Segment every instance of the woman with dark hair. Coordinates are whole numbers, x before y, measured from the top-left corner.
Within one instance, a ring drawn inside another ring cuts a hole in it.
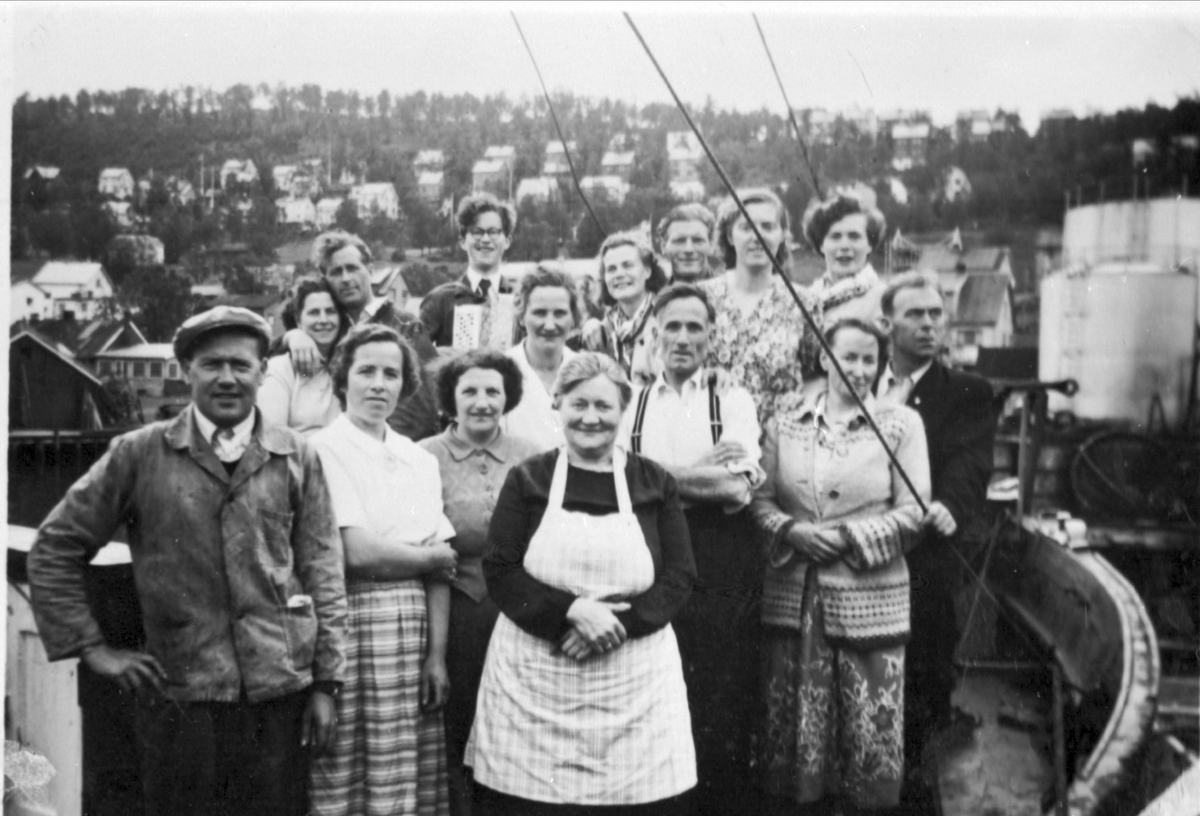
[[[290,427],[307,436],[330,424],[341,410],[334,393],[328,363],[333,350],[350,325],[349,317],[340,305],[330,284],[323,279],[301,281],[287,309],[288,322],[311,338],[319,351],[321,363],[312,376],[302,377],[295,371],[290,355],[277,356],[269,360],[265,378],[256,401],[266,423]]]
[[[654,378],[657,370],[655,348],[657,337],[657,326],[653,313],[654,295],[668,283],[668,277],[651,249],[634,234],[626,232],[609,235],[600,246],[600,302],[605,308],[605,314],[598,327],[585,331],[584,336],[589,350],[604,352],[615,359],[635,385],[648,385]]]
[[[904,554],[915,541],[922,519],[920,507],[853,399],[857,392],[924,503],[929,504],[930,476],[924,429],[919,414],[906,406],[876,403],[871,392],[885,344],[875,325],[850,317],[827,329],[826,340],[847,377],[811,382],[799,407],[778,411],[767,426],[761,464],[767,476],[751,505],[752,515],[768,543],[762,602],[764,630],[766,728],[762,748],[768,793],[779,798],[777,813],[850,814],[896,806],[903,777],[904,646],[909,634],[909,579]]]
[[[564,443],[563,428],[554,401],[554,386],[561,367],[577,355],[567,346],[566,341],[573,327],[580,325],[580,308],[576,288],[571,278],[565,273],[541,264],[521,280],[515,306],[525,338],[505,353],[516,363],[522,374],[523,392],[521,403],[504,417],[502,428],[513,437],[522,437],[533,443],[539,452],[559,447]]]
[[[858,191],[843,190],[822,201],[815,201],[806,211],[803,221],[803,233],[809,244],[826,259],[825,274],[812,283],[809,291],[819,300],[825,324],[832,325],[839,320],[852,317],[882,328],[881,299],[885,286],[869,262],[869,254],[882,238],[886,225],[883,214]],[[807,376],[816,375],[820,347],[814,335],[804,346],[804,371]]]
[[[566,446],[523,461],[509,473],[492,518],[484,569],[490,591],[502,613],[489,645],[466,762],[474,768],[482,816],[538,816],[542,814],[674,815],[684,813],[681,795],[697,783],[686,690],[678,648],[670,622],[686,602],[696,573],[676,481],[659,465],[613,444],[632,391],[621,367],[608,356],[584,352],[562,366],[558,387]]]
[[[750,224],[742,216],[733,198],[724,201],[717,212],[718,241],[728,271],[701,284],[707,291],[717,314],[706,366],[728,369],[736,382],[746,388],[755,399],[761,426],[775,413],[779,399],[798,393],[804,381],[800,369],[800,346],[808,330],[786,288],[773,272],[772,257],[786,270],[790,260],[788,214],[780,199],[768,189],[740,190],[739,195],[767,245],[760,244]],[[811,310],[819,317],[815,304],[801,291]]]
[[[446,708],[445,719],[452,814],[470,814],[470,786],[463,765],[463,756],[475,713],[476,699],[488,645],[499,611],[488,592],[481,567],[492,513],[510,468],[538,452],[530,441],[504,433],[500,425],[501,418],[521,402],[523,389],[522,374],[515,361],[497,351],[480,349],[446,360],[436,372],[436,389],[443,414],[452,418],[452,424],[441,434],[418,443],[438,460],[445,511],[456,532],[453,547],[458,556],[458,576],[451,586],[450,614],[446,664],[454,703]]]
[[[410,440],[390,429],[387,421],[397,403],[415,393],[421,384],[418,354],[390,327],[367,324],[353,328],[337,347],[331,365],[334,390],[345,411],[332,424],[312,437],[324,470],[344,547],[346,588],[349,608],[345,684],[337,702],[337,725],[333,750],[311,763],[311,800],[313,812],[322,816],[396,813],[442,816],[449,811],[442,711],[449,692],[446,658],[450,582],[456,580],[456,554],[448,543],[456,532],[444,513],[437,459]]]

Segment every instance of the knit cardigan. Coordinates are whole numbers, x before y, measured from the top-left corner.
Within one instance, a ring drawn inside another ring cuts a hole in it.
[[[752,514],[765,539],[768,564],[764,578],[763,619],[766,624],[799,630],[807,569],[816,569],[828,641],[863,651],[905,643],[909,633],[909,579],[904,554],[914,543],[923,513],[863,416],[855,416],[844,429],[830,428],[823,416],[825,388],[816,382],[798,407],[780,413],[768,423],[761,464],[767,475],[751,506]],[[923,502],[930,502],[930,477],[924,429],[918,413],[904,406],[879,404],[868,396],[866,405]],[[822,529],[837,529],[850,548],[841,560],[821,566],[812,565],[784,540],[793,522],[811,523]]]

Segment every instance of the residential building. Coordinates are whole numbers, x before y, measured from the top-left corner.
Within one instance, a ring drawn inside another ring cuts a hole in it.
[[[694,202],[703,201],[705,194],[705,189],[703,183],[697,179],[690,180],[674,181],[669,182],[669,189],[674,198],[687,202]]]
[[[472,193],[489,192],[503,199],[510,198],[511,176],[508,166],[502,160],[485,158],[474,163],[472,170]]]
[[[603,197],[616,204],[622,204],[630,188],[629,184],[619,176],[611,175],[604,175],[600,176],[585,176],[580,181],[580,186],[584,191],[586,195],[596,198]]]
[[[542,176],[522,179],[518,185],[515,197],[517,204],[527,199],[531,199],[540,204],[545,204],[558,198],[558,182],[556,178],[546,175]]]
[[[110,306],[113,295],[113,284],[99,263],[85,262],[50,261],[43,266],[31,280],[33,284],[49,294],[53,300],[52,317],[70,317],[77,320],[89,320],[98,316]]]
[[[98,188],[99,193],[114,199],[128,200],[133,197],[135,189],[135,182],[133,176],[127,168],[105,168],[100,172]]]
[[[197,197],[196,192],[192,184],[188,180],[176,176],[172,176],[167,179],[167,190],[173,204],[183,207],[189,206],[194,203]]]
[[[115,201],[111,200],[102,202],[101,206],[119,229],[129,229],[133,227],[135,220],[135,216],[132,210],[132,204],[128,201]]]
[[[53,181],[58,179],[60,174],[60,168],[48,165],[34,165],[26,169],[23,178],[28,181],[36,179],[48,182]]]
[[[20,323],[13,331],[9,345],[9,431],[47,430],[62,431],[98,430],[113,424],[119,413],[100,380],[65,351],[41,336],[34,327]]]
[[[515,163],[515,148],[510,145],[501,145],[499,146],[488,146],[485,151],[484,159],[495,160],[503,162],[510,173],[513,171]]]
[[[635,151],[609,151],[604,154],[601,163],[601,171],[603,175],[620,177],[624,182],[629,182],[633,169],[635,157]]]
[[[165,246],[160,239],[152,235],[136,234],[116,235],[110,242],[108,248],[109,253],[121,252],[138,267],[153,266],[165,264]]]
[[[22,320],[36,322],[48,320],[53,317],[54,303],[53,297],[46,291],[35,284],[30,280],[13,281],[10,291],[10,324]]]
[[[891,135],[893,142],[893,154],[892,165],[898,172],[925,165],[931,128],[928,123],[921,122],[911,124],[899,123],[892,126]]]
[[[690,131],[667,132],[666,139],[671,182],[699,181],[699,166],[704,154],[697,137]]]
[[[954,298],[955,306],[949,322],[947,342],[953,362],[959,366],[972,367],[977,363],[980,348],[1001,348],[1011,346],[1013,337],[1012,278],[1000,273],[977,273],[962,276]]]
[[[183,375],[180,364],[175,360],[172,343],[141,343],[121,348],[109,349],[96,355],[95,361],[96,371],[99,377],[113,377],[127,379],[136,390],[139,396],[162,397],[168,380],[183,381]]]
[[[37,334],[51,343],[59,350],[67,354],[96,374],[96,358],[104,352],[147,342],[145,337],[134,323],[126,318],[99,317],[88,321],[61,318],[39,322],[36,326]]]
[[[297,169],[295,165],[277,165],[272,168],[272,177],[274,188],[276,195],[289,195],[292,181]]]
[[[562,142],[558,141],[549,141],[546,147],[542,175],[554,177],[563,176],[569,176],[570,170]],[[577,151],[577,142],[568,140],[567,145],[573,161]]]
[[[402,274],[402,265],[377,265],[372,268],[372,289],[376,297],[384,297],[399,309],[405,310],[410,294],[407,284]]]
[[[333,226],[336,222],[337,212],[345,199],[341,198],[324,198],[317,202],[315,215],[316,225],[318,229],[327,229]]]
[[[376,214],[382,214],[387,218],[394,221],[400,218],[399,198],[393,184],[389,182],[361,184],[351,187],[348,198],[356,203],[360,219],[368,220],[374,218]]]
[[[307,227],[311,227],[315,225],[317,218],[316,207],[309,198],[282,198],[275,201],[278,220],[280,224],[295,224]]]
[[[219,175],[220,185],[223,190],[232,184],[251,184],[259,181],[260,177],[257,168],[252,160],[248,159],[243,160],[229,159],[223,164]]]
[[[837,115],[822,108],[809,108],[795,112],[798,124],[804,129],[807,141],[812,144],[831,144],[833,139]]]
[[[417,154],[413,162],[414,173],[418,175],[427,172],[443,172],[445,168],[445,156],[443,150],[420,150]]]
[[[427,170],[419,173],[417,177],[418,194],[425,203],[432,207],[438,207],[441,202],[444,191],[444,171]]]

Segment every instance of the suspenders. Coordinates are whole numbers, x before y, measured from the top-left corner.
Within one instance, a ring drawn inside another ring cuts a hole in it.
[[[646,386],[640,391],[635,409],[634,422],[631,434],[630,442],[633,453],[640,455],[642,431],[652,383]],[[720,408],[720,400],[710,379],[708,383],[710,426],[713,444],[717,444],[720,440],[723,430]]]

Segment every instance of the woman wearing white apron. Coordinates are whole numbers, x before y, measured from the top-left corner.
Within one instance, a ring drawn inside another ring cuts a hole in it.
[[[683,814],[683,794],[696,785],[695,756],[681,662],[670,620],[685,604],[696,573],[675,480],[656,464],[612,445],[631,391],[623,370],[610,358],[585,352],[562,367],[557,388],[568,445],[524,461],[510,472],[493,515],[484,570],[490,593],[502,612],[490,643],[465,763],[474,767],[478,812],[485,816],[588,813]]]

